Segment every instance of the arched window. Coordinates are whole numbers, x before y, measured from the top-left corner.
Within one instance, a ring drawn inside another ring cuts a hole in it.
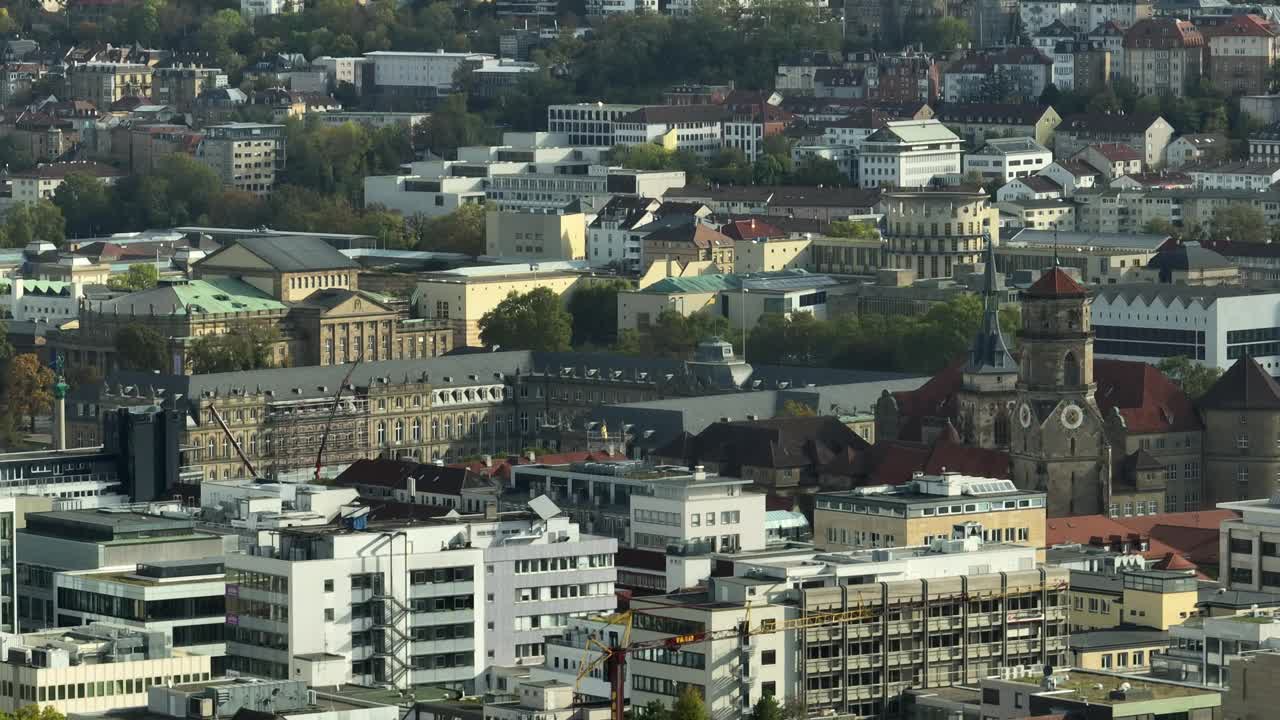
[[[1069,386],[1073,386],[1081,384],[1080,368],[1079,363],[1073,352],[1068,352],[1065,357],[1063,363],[1063,384]]]
[[[396,444],[401,444],[404,440],[404,424],[402,420],[397,419],[394,424],[394,439]]]
[[[381,421],[377,423],[376,430],[376,443],[380,446],[386,444],[386,427],[385,423]]]
[[[415,417],[412,421],[411,428],[411,440],[414,442],[420,442],[422,438],[422,426],[420,418]]]
[[[470,424],[469,426],[471,435],[475,435],[477,431],[478,419],[476,414],[472,414],[470,417]]]
[[[446,416],[443,423],[443,433],[442,438],[447,440],[452,438],[452,421],[450,417]]]
[[[432,418],[430,425],[430,440],[434,441],[438,439],[439,435],[439,420],[436,418]]]
[[[1074,456],[1076,452],[1076,440],[1073,436],[1069,441],[1069,448],[1070,454]]]
[[[994,444],[997,446],[1005,446],[1009,444],[1010,440],[1010,421],[1007,413],[1000,413],[995,417],[994,424]]]
[[[257,433],[252,433],[249,437],[249,454],[254,456],[257,452]]]

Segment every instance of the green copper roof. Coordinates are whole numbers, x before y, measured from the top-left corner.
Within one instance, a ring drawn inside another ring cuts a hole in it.
[[[103,304],[102,312],[145,316],[196,314],[221,314],[284,310],[286,306],[266,293],[242,281],[224,278],[209,280],[193,280],[162,284],[155,288],[130,294],[114,299]]]

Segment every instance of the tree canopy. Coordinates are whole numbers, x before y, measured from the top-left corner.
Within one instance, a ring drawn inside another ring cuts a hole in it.
[[[1157,366],[1160,371],[1177,383],[1191,400],[1196,400],[1209,390],[1222,374],[1221,368],[1202,365],[1184,356],[1175,356],[1161,361]]]
[[[113,290],[136,292],[156,287],[158,283],[158,269],[153,263],[135,263],[130,266],[124,275],[113,276],[108,279],[108,287]]]
[[[560,351],[569,349],[572,335],[572,317],[563,307],[560,299],[550,288],[540,287],[523,294],[513,292],[492,310],[484,314],[479,321],[480,339],[485,346],[498,346],[505,350],[525,349],[544,351]]]
[[[244,371],[272,367],[274,363],[274,350],[281,337],[272,326],[256,323],[247,323],[226,333],[200,335],[192,344],[188,354],[192,374],[207,374],[223,372]]]
[[[115,345],[119,353],[119,361],[122,367],[136,370],[165,372],[168,368],[168,357],[167,340],[161,333],[140,323],[130,323],[119,330],[116,336]]]

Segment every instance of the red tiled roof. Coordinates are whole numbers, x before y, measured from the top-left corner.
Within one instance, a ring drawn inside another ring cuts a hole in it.
[[[952,471],[974,476],[1005,479],[1009,477],[1009,458],[1004,451],[966,446],[959,443],[953,427],[942,433],[932,446],[914,442],[892,441],[878,443],[867,451],[870,484],[902,485],[911,480],[914,473],[939,474],[945,471]]]
[[[773,238],[785,238],[786,234],[780,229],[770,224],[752,219],[746,220],[734,220],[720,227],[720,232],[736,241],[740,241]]]
[[[1179,553],[1171,552],[1162,560],[1155,565],[1156,569],[1171,571],[1176,571],[1197,570],[1196,566]]]
[[[1094,538],[1126,537],[1136,535],[1149,539],[1148,549],[1141,554],[1150,561],[1160,561],[1175,552],[1194,565],[1217,563],[1219,527],[1223,521],[1236,518],[1238,514],[1229,510],[1207,510],[1142,516],[1113,518],[1102,515],[1094,515],[1051,518],[1046,519],[1046,542],[1048,546],[1073,543],[1090,544]]]
[[[1081,297],[1087,294],[1084,288],[1059,267],[1054,267],[1033,284],[1025,293],[1027,296],[1044,298],[1061,297]]]
[[[1214,38],[1227,36],[1232,37],[1238,36],[1265,37],[1275,37],[1277,33],[1268,20],[1260,16],[1251,14],[1233,15],[1226,23],[1204,27],[1202,32],[1211,42]]]
[[[1095,397],[1100,410],[1107,416],[1113,408],[1119,411],[1129,432],[1144,433],[1193,431],[1201,429],[1201,424],[1189,398],[1176,384],[1151,365],[1141,362],[1105,359],[1094,359],[1094,372],[1097,389]]]
[[[1105,143],[1091,146],[1100,154],[1109,161],[1117,162],[1141,160],[1141,155],[1129,146],[1116,143]]]

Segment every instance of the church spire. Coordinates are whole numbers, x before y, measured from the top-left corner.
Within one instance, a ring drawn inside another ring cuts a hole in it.
[[[998,291],[993,239],[989,233],[984,233],[986,244],[984,255],[984,278],[983,301],[984,306],[982,326],[973,340],[969,360],[964,371],[972,373],[997,373],[1016,372],[1017,368],[1003,336],[999,321],[1000,300]]]

